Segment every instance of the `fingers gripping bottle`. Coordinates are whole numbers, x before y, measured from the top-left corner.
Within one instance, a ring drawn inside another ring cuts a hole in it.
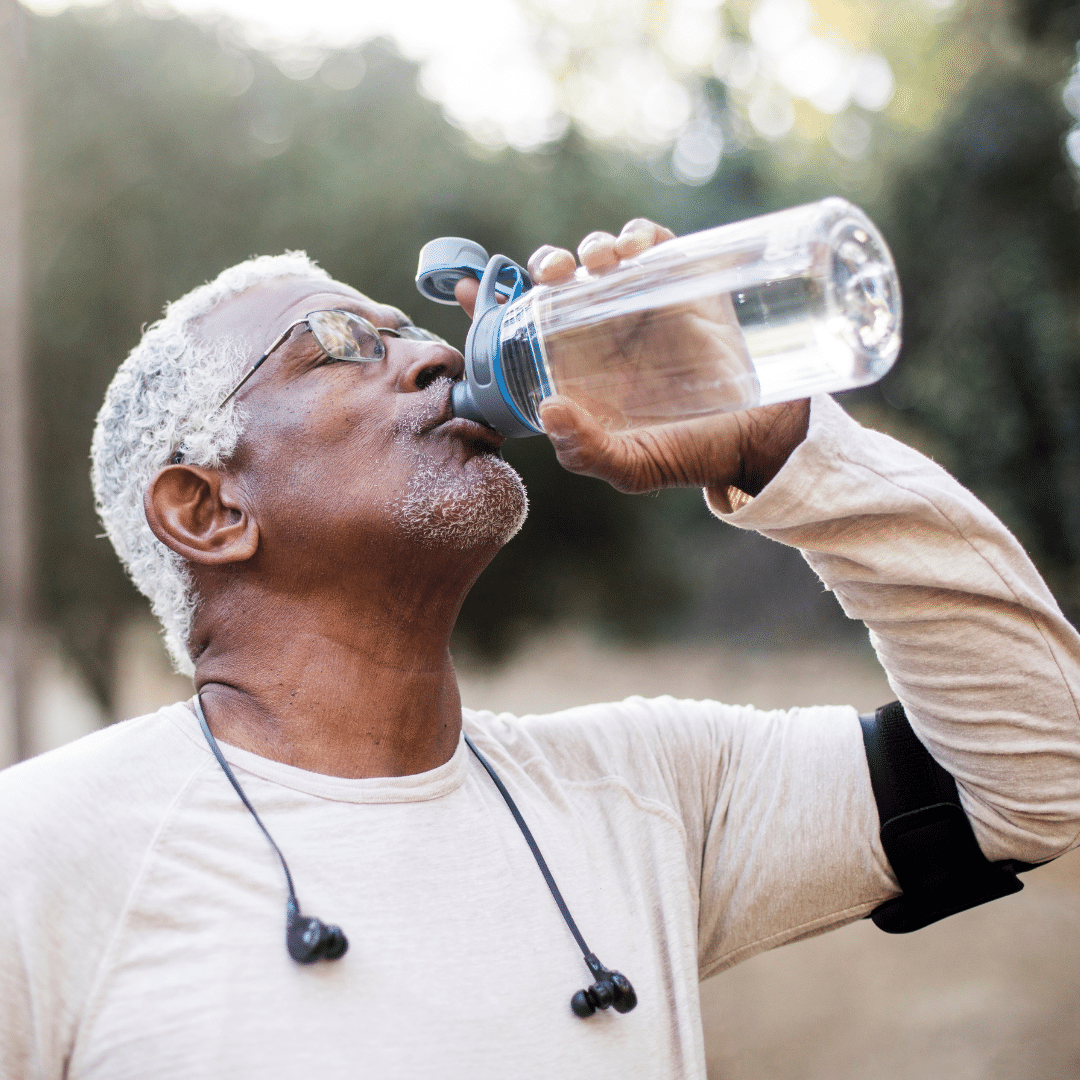
[[[900,349],[901,297],[893,260],[878,230],[860,210],[839,197],[719,227],[661,243],[605,272],[578,274],[555,285],[533,287],[526,271],[503,255],[491,257],[474,242],[453,237],[431,241],[421,250],[416,285],[427,298],[454,304],[454,286],[466,274],[480,279],[480,290],[465,350],[466,378],[453,388],[454,415],[475,419],[512,438],[542,432],[538,409],[543,399],[555,393],[568,397],[611,431],[663,424],[868,385],[889,371]]]

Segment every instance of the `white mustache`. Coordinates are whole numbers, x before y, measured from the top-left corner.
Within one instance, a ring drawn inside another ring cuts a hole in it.
[[[415,400],[408,412],[399,418],[396,427],[397,434],[419,436],[451,417],[450,394],[455,381],[447,375],[440,375],[422,390],[412,395]]]

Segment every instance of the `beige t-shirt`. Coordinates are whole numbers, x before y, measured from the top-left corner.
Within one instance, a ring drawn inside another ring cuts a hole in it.
[[[354,780],[312,774],[224,746],[226,756],[290,863],[304,911],[343,926],[352,944],[345,958],[304,968],[289,960],[284,943],[285,883],[276,858],[209,752],[186,702],[116,726],[0,774],[0,1074],[5,1078],[147,1080],[275,1078],[705,1077],[697,981],[755,952],[859,918],[897,890],[882,851],[856,714],[844,705],[770,712],[709,702],[635,699],[524,718],[465,712],[464,724],[520,805],[591,949],[635,983],[638,1009],[579,1020],[568,1008],[572,993],[592,981],[515,823],[490,780],[462,742],[444,766],[409,778]],[[814,399],[809,437],[762,495],[725,516],[800,548],[851,616],[863,619],[915,728],[956,779],[987,857],[1042,861],[1076,844],[1080,823],[1080,642],[1015,541],[977,500],[921,455],[857,425],[827,398]],[[714,510],[731,510],[724,495],[712,493]]]

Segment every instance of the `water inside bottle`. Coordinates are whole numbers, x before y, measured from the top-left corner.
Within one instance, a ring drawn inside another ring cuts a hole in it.
[[[750,407],[758,403],[759,383],[729,297],[723,295],[700,302],[675,304],[627,314],[543,335],[544,354],[553,390],[575,401],[610,431],[647,426]]]
[[[537,405],[553,391],[574,400],[609,430],[646,427],[850,388],[875,381],[892,363],[899,348],[899,297],[888,259],[858,222],[847,222],[817,249],[792,247],[790,256],[775,258],[772,279],[744,289],[737,286],[746,278],[738,261],[726,256],[682,270],[675,264],[643,288],[640,274],[622,274],[623,289],[605,288],[603,277],[577,283],[574,293],[540,290],[504,326],[502,357],[508,388],[526,416],[538,425]]]

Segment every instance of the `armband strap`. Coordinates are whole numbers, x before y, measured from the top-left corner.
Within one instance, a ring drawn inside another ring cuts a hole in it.
[[[907,933],[956,913],[1021,890],[1024,884],[1016,877],[1017,871],[1031,869],[1033,864],[1011,861],[992,863],[982,854],[960,800],[954,778],[936,762],[913,732],[899,701],[880,707],[873,716],[860,716],[872,787],[879,812],[882,844],[903,893],[874,909],[870,916],[879,928],[889,933]]]

